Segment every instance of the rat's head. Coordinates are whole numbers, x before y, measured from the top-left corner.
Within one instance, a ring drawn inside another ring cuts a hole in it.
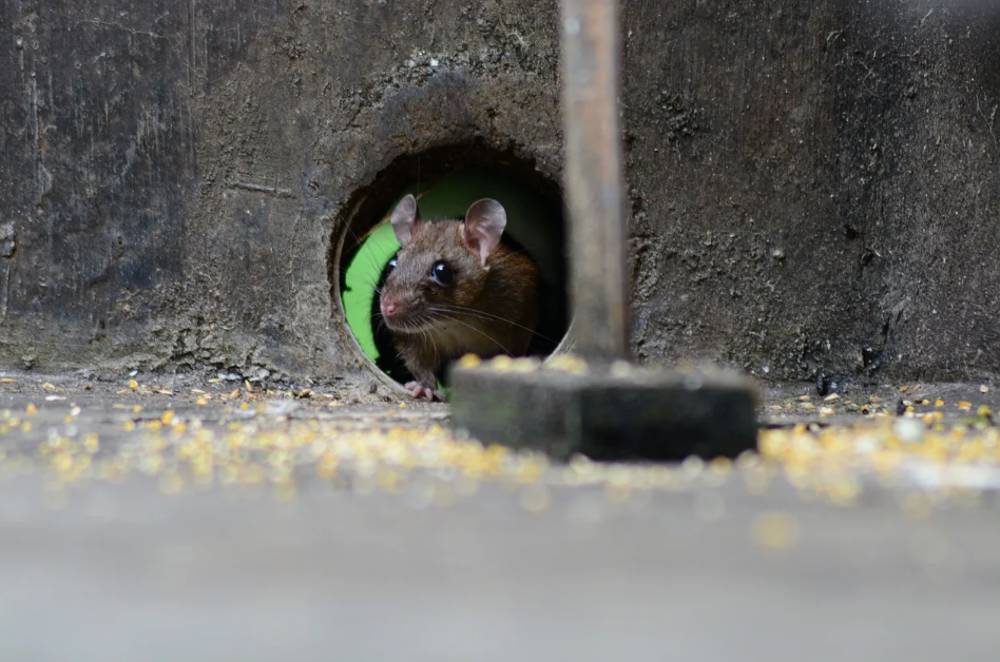
[[[488,260],[498,246],[506,224],[506,211],[497,201],[490,199],[479,200],[470,206],[463,222],[426,222],[421,220],[415,197],[407,194],[398,204],[391,215],[391,223],[402,248],[389,264],[390,270],[380,294],[380,310],[386,325],[392,331],[403,333],[420,333],[454,318],[455,308],[471,306],[481,295],[489,268]]]

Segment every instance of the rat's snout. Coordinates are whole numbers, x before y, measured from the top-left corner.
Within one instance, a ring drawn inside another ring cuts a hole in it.
[[[383,295],[380,300],[380,309],[384,318],[391,321],[401,316],[403,312],[403,307],[401,301],[394,297]]]

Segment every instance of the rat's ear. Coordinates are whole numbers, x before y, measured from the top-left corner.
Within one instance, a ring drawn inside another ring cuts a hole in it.
[[[401,246],[405,246],[410,242],[413,232],[420,222],[419,212],[416,199],[412,194],[408,194],[402,198],[394,209],[391,215],[391,222],[396,236]]]
[[[462,238],[469,249],[480,257],[481,264],[485,267],[487,258],[497,247],[506,225],[506,212],[500,203],[492,199],[482,199],[472,204],[467,211],[462,229]]]

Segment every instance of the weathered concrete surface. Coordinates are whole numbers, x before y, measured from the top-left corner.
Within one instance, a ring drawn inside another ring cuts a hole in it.
[[[703,520],[700,494],[661,494],[643,502],[610,503],[600,491],[584,488],[556,491],[551,509],[539,514],[523,511],[510,493],[491,487],[448,507],[412,508],[401,504],[402,498],[311,490],[289,505],[259,495],[206,493],[164,497],[148,484],[87,487],[64,510],[50,510],[32,480],[0,484],[0,525],[5,533],[0,569],[5,598],[0,609],[0,654],[8,660],[284,660],[446,660],[661,659],[666,656],[710,662],[870,659],[891,662],[928,662],[948,658],[979,662],[995,661],[998,580],[996,506],[918,521],[906,520],[891,503],[875,502],[853,510],[796,502],[789,511],[801,527],[796,546],[785,550],[762,549],[753,542],[752,524],[763,511],[788,508],[795,498],[785,492],[747,502],[733,486],[703,492],[725,503],[722,519]]]
[[[378,468],[395,467],[401,479],[392,491],[374,485],[359,456],[342,455],[336,475],[319,475],[319,458],[304,447],[296,497],[276,499],[270,479],[250,484],[224,482],[223,448],[252,452],[254,434],[314,422],[330,445],[358,428],[377,438],[379,428],[428,430],[442,421],[443,405],[329,408],[330,396],[347,399],[355,389],[318,389],[312,398],[292,400],[286,393],[224,399],[233,384],[208,384],[185,377],[137,375],[139,385],[19,376],[0,386],[0,660],[428,660],[648,660],[877,661],[995,660],[1000,577],[997,491],[915,489],[903,479],[872,484],[850,505],[834,505],[811,491],[792,489],[776,466],[763,484],[751,480],[762,468],[739,464],[724,475],[690,464],[673,469],[671,484],[651,490],[640,481],[648,467],[620,464],[606,467],[611,482],[564,482],[551,475],[521,476],[516,470],[464,486],[456,455],[435,454],[426,470],[383,455]],[[175,450],[187,447],[185,433],[148,426],[173,411],[175,424],[225,431],[213,487],[190,482],[177,491],[162,479]],[[101,435],[95,463],[118,456],[132,458],[126,478],[96,474],[55,490],[58,441],[80,441],[91,432]],[[1000,395],[960,386],[928,385],[906,397],[946,397],[949,426],[962,399],[997,407]],[[794,393],[770,394],[769,405],[799,404],[806,385]],[[157,475],[145,461],[162,450],[167,462]],[[287,446],[268,444],[270,459],[288,461]],[[421,459],[434,447],[410,437]],[[213,399],[201,406],[193,386]],[[886,403],[900,391],[879,391]],[[139,421],[140,427],[128,433],[122,424]]]
[[[811,379],[822,374],[863,375],[884,371],[904,379],[997,373],[999,333],[991,318],[1000,307],[1000,273],[994,257],[1000,247],[994,227],[1000,206],[1000,148],[997,121],[1000,98],[1000,5],[982,2],[852,2],[630,3],[626,100],[635,216],[637,346],[641,357],[700,355],[726,358],[758,374]]]
[[[0,88],[3,97],[0,211],[16,224],[18,252],[1,264],[4,362],[61,367],[85,364],[261,366],[326,377],[353,365],[339,321],[333,320],[327,264],[335,224],[349,198],[397,156],[439,144],[480,140],[499,149],[515,148],[544,161],[552,178],[559,177],[553,7],[525,13],[520,3],[190,3],[4,2],[0,7]]]
[[[369,2],[98,2],[94,0],[0,0],[0,224],[14,223],[0,256],[0,363],[10,366],[183,368],[206,363],[324,378],[358,368],[330,297],[328,259],[350,204],[397,157],[442,144],[472,142],[524,157],[554,181],[561,176],[555,4],[521,0]],[[985,3],[912,1],[642,2],[625,2],[625,110],[634,256],[635,350],[648,362],[698,355],[779,378],[866,377],[976,378],[1000,372],[1000,335],[992,319],[1000,303],[995,221],[1000,211],[997,110],[1000,99],[1000,14]]]

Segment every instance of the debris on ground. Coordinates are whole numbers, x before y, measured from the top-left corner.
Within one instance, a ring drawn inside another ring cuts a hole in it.
[[[611,499],[647,490],[682,490],[734,480],[742,483],[749,495],[760,495],[776,480],[787,482],[806,495],[842,505],[855,503],[874,487],[906,492],[931,490],[934,502],[1000,487],[1000,437],[989,403],[964,399],[987,394],[978,388],[928,390],[908,386],[860,397],[796,395],[770,398],[764,409],[768,424],[759,435],[758,453],[747,452],[734,461],[690,459],[680,464],[597,463],[579,455],[562,464],[534,452],[517,451],[469,437],[449,427],[446,407],[397,401],[390,405],[349,405],[344,393],[302,388],[275,389],[216,378],[199,387],[175,387],[142,382],[133,375],[120,387],[86,392],[50,383],[0,382],[5,392],[0,410],[0,474],[38,474],[52,490],[62,491],[89,481],[122,481],[132,477],[152,478],[166,495],[218,486],[266,487],[283,499],[293,498],[300,484],[317,479],[353,492],[411,493],[415,488],[424,500],[438,493],[473,494],[482,481],[499,482],[517,488],[526,511],[545,509],[549,501],[547,490],[584,485],[602,485]],[[761,525],[763,539],[772,539],[775,526]]]

